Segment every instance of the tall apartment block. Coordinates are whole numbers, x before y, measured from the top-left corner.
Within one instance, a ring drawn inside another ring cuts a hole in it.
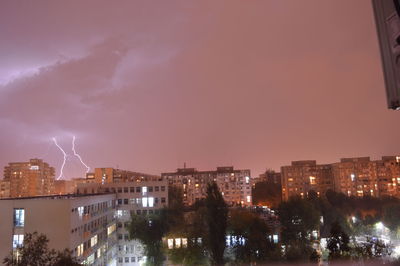
[[[167,180],[170,185],[181,187],[183,191],[184,204],[189,205],[193,205],[196,201],[206,197],[207,184],[213,181],[216,182],[226,202],[231,206],[239,205],[246,206],[251,206],[252,202],[251,190],[252,186],[252,182],[250,174],[250,170],[237,170],[232,167],[217,167],[217,171],[198,171],[194,168],[178,168],[176,172],[168,173],[162,173],[161,177]]]
[[[100,183],[94,182],[77,184],[77,194],[104,193],[115,193],[116,198],[117,236],[117,265],[141,265],[145,260],[142,246],[139,241],[129,239],[129,223],[131,218],[131,214],[142,215],[158,214],[160,210],[168,205],[168,184],[166,180],[162,180],[159,176],[141,174],[139,175],[134,175],[132,179],[114,179],[114,182],[107,182],[103,183],[101,179],[97,179]]]
[[[302,161],[294,162],[289,166],[285,166],[281,167],[282,181],[282,194],[284,201],[290,197],[296,195],[305,196],[311,189],[319,194],[323,194],[329,189],[342,193],[349,196],[373,196],[378,197],[387,196],[400,197],[400,157],[394,156],[384,156],[379,160],[370,161],[370,157],[342,158],[340,162],[329,164],[319,165],[314,161]]]
[[[49,195],[53,194],[54,190],[54,184],[55,172],[54,168],[49,166],[49,164],[40,159],[30,159],[29,162],[13,162],[8,164],[4,169],[4,181],[10,182],[10,197],[25,197],[38,196]]]
[[[292,196],[299,195],[303,197],[308,195],[309,190],[314,190],[318,194],[324,194],[328,189],[332,188],[333,182],[331,172],[331,165],[317,165],[315,160],[309,160],[307,161],[295,161],[289,166],[285,166],[281,167],[282,198],[284,200],[288,200]]]
[[[2,260],[23,243],[25,233],[29,233],[38,232],[46,235],[49,240],[49,247],[60,251],[66,248],[70,249],[80,262],[86,265],[97,265],[101,266],[112,265],[116,265],[116,245],[117,239],[116,235],[115,202],[115,194],[111,194],[83,195],[45,196],[26,198],[21,197],[5,199],[0,199],[1,218],[0,221],[0,260]]]

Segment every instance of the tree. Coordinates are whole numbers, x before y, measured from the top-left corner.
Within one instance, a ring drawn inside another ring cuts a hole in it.
[[[3,261],[4,264],[8,266],[23,266],[27,265],[32,266],[56,266],[69,265],[73,266],[82,265],[72,256],[72,252],[67,249],[61,251],[57,251],[48,248],[48,244],[49,240],[44,234],[39,234],[36,232],[32,233],[25,233],[24,238],[23,245],[15,250],[7,257]]]
[[[327,247],[329,251],[329,259],[331,260],[347,258],[349,257],[350,248],[349,245],[350,240],[349,236],[345,233],[339,223],[340,222],[335,222],[332,224],[330,237],[328,240]]]
[[[162,210],[160,214],[156,214],[147,216],[132,214],[131,218],[131,222],[129,228],[129,234],[131,239],[138,239],[144,246],[145,254],[147,257],[147,263],[150,265],[162,265],[165,258],[163,252],[162,237],[164,236],[168,229],[166,218],[166,211]]]
[[[235,240],[234,249],[235,256],[237,261],[246,262],[255,262],[266,261],[269,257],[275,247],[267,237],[270,230],[264,220],[263,220],[256,214],[244,209],[238,209],[231,211],[229,221],[229,230],[232,236]],[[237,241],[241,239],[244,241]]]
[[[310,235],[314,230],[318,230],[320,221],[320,213],[310,202],[299,197],[292,197],[288,201],[280,203],[278,210],[279,219],[282,227],[282,242],[287,243],[294,240],[309,241],[310,239]]]
[[[225,251],[227,221],[228,208],[220,192],[216,183],[213,182],[207,185],[207,195],[205,201],[205,221],[206,225],[205,240],[206,246],[210,254],[212,263],[216,265],[222,265],[224,260],[223,259],[224,249]]]
[[[400,225],[400,205],[398,204],[390,204],[386,206],[384,206],[383,211],[383,221],[392,232],[396,232]]]

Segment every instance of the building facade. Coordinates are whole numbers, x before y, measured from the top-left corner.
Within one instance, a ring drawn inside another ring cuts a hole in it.
[[[153,180],[153,181],[161,179],[158,175],[153,175],[136,172],[114,168],[107,167],[109,168],[95,168],[93,173],[86,173],[86,178],[88,182],[92,182],[100,184],[119,182],[145,181]]]
[[[78,194],[105,193],[115,193],[116,197],[117,240],[117,253],[116,257],[117,265],[139,265],[145,262],[142,245],[138,241],[129,239],[129,223],[131,219],[131,214],[142,215],[158,214],[160,210],[168,205],[168,184],[166,180],[162,180],[158,177],[146,181],[141,178],[135,181],[129,181],[106,183],[102,184],[96,183],[82,183],[78,184],[77,191]]]
[[[0,198],[6,198],[10,197],[10,181],[2,180],[0,180]]]
[[[49,166],[49,164],[40,159],[30,159],[29,162],[13,162],[8,164],[4,169],[4,181],[10,182],[10,197],[26,197],[39,196],[50,195],[54,193],[54,188],[55,172],[54,168]]]
[[[116,236],[115,199],[115,194],[110,193],[108,194],[86,195],[42,196],[42,197],[0,199],[0,208],[2,211],[0,222],[0,259],[2,260],[23,243],[24,234],[36,232],[45,234],[49,240],[49,247],[60,251],[66,249],[73,251],[73,254],[81,263],[89,265],[115,265],[116,245],[117,240]]]
[[[237,170],[232,167],[217,167],[217,171],[198,171],[194,168],[178,168],[176,172],[168,173],[162,173],[161,178],[168,180],[169,185],[180,187],[183,191],[183,197],[185,205],[192,205],[197,201],[206,197],[207,184],[214,181],[218,184],[219,189],[228,205],[233,206],[241,205],[244,206],[251,206],[252,202],[251,190],[252,188],[252,182],[250,174],[250,170]]]
[[[309,160],[307,161],[295,161],[289,166],[285,166],[281,167],[282,198],[284,201],[288,199],[293,196],[298,195],[303,197],[308,195],[308,192],[312,190],[316,192],[318,195],[323,194],[329,189],[331,189],[333,182],[331,174],[331,165],[317,165],[315,160]]]
[[[357,197],[369,196],[380,197],[385,196],[400,197],[400,157],[394,156],[384,156],[379,160],[370,160],[370,157],[343,158],[337,163],[317,165],[315,161],[300,161],[294,162],[289,166],[285,166],[281,167],[282,196],[283,200],[287,200],[292,196],[298,195],[303,197],[307,195],[310,190],[314,190],[318,195],[323,194],[329,189],[350,196],[359,196]]]

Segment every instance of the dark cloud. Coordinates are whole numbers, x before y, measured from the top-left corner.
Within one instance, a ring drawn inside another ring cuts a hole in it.
[[[122,1],[115,3],[95,1],[55,3],[50,0],[35,4],[15,1],[0,3],[0,110],[0,164],[41,156],[59,169],[62,155],[50,140],[55,136],[61,145],[70,152],[73,134],[77,137],[77,149],[91,167],[114,166],[158,174],[163,171],[170,171],[186,162],[191,166],[207,170],[219,165],[234,165],[240,168],[251,168],[255,176],[267,167],[278,168],[292,160],[316,159],[322,162],[333,162],[344,156],[376,156],[398,153],[397,132],[399,128],[397,113],[386,109],[383,82],[371,7],[362,0],[303,1],[289,0],[285,1],[203,1],[198,3],[183,1],[154,2]],[[84,170],[74,158],[70,158],[67,177],[75,176]]]

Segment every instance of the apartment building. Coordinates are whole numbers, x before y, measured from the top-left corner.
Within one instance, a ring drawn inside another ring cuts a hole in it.
[[[80,262],[86,265],[116,265],[116,242],[117,244],[115,211],[116,209],[115,201],[116,199],[115,194],[109,193],[107,194],[83,195],[46,196],[34,197],[23,197],[4,199],[0,199],[0,208],[2,212],[0,222],[0,261],[9,255],[14,249],[23,244],[24,234],[36,232],[45,234],[49,240],[49,247],[58,250],[70,249]]]
[[[303,197],[307,195],[310,190],[314,190],[318,194],[323,194],[329,189],[342,193],[348,196],[371,196],[378,197],[387,196],[400,197],[400,157],[396,156],[384,156],[379,160],[372,160],[368,157],[343,158],[337,163],[317,165],[315,161],[300,161],[294,162],[289,166],[285,166],[281,167],[282,181],[282,192],[283,200],[287,200],[292,196],[299,195]]]
[[[304,161],[296,161],[292,162],[290,166],[285,166],[281,167],[282,198],[284,200],[288,200],[292,196],[299,195],[303,197],[308,195],[308,192],[311,190],[315,191],[318,195],[323,194],[329,189],[332,188],[333,182],[331,172],[331,165],[317,165],[315,160],[306,160]]]
[[[142,215],[158,214],[160,210],[168,205],[168,184],[166,180],[161,180],[159,176],[151,176],[150,180],[145,180],[145,176],[134,181],[129,181],[106,183],[82,183],[78,184],[77,190],[77,194],[103,193],[115,193],[116,198],[117,238],[117,253],[116,257],[117,265],[139,265],[145,262],[145,258],[143,254],[143,248],[140,242],[129,239],[129,223],[131,219],[131,214]]]
[[[157,180],[161,178],[159,176],[142,173],[108,167],[109,168],[94,168],[94,172],[88,173],[86,175],[87,182],[102,183],[100,184],[119,182],[143,181],[150,180]]]
[[[250,170],[238,170],[231,167],[217,167],[217,171],[198,171],[194,168],[178,168],[176,172],[168,173],[162,173],[161,175],[162,179],[166,179],[170,185],[181,187],[183,191],[184,204],[189,205],[193,205],[196,201],[206,197],[207,184],[214,181],[216,182],[226,202],[231,206],[235,206],[239,205],[246,206],[251,206],[252,202],[251,190],[252,188],[252,182],[250,174]]]
[[[10,182],[10,197],[27,197],[49,195],[53,194],[54,190],[54,186],[55,172],[54,168],[49,166],[49,164],[40,159],[31,159],[27,162],[12,162],[7,165],[4,169],[4,181]]]
[[[6,198],[10,197],[10,181],[2,180],[0,180],[0,198]]]

